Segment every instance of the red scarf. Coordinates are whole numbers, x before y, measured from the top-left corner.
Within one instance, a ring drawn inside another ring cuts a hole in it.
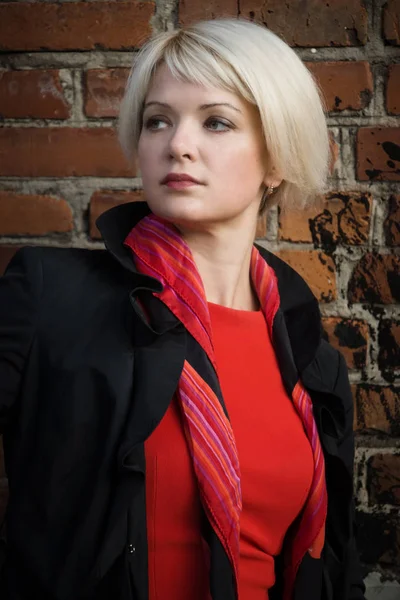
[[[235,578],[237,592],[239,557],[240,519],[242,505],[238,454],[231,425],[216,394],[189,363],[185,361],[177,392],[184,419],[185,434],[192,458],[203,507],[211,524],[230,560]],[[154,215],[149,215],[140,221],[132,230],[124,242],[131,248],[138,271],[157,279],[163,284],[163,292],[155,294],[185,326],[206,353],[212,364],[216,369],[209,313],[203,285],[190,250],[176,228],[171,224]],[[285,572],[285,600],[291,600],[297,568],[306,552],[319,559],[324,541],[324,530],[327,506],[324,459],[313,415],[311,399],[299,380],[292,393],[292,400],[302,420],[304,428],[312,448],[314,459],[314,475],[308,498],[291,538],[290,551]],[[274,318],[280,303],[277,283],[274,271],[261,256],[257,249],[253,247],[251,259],[251,279],[269,329],[271,337]]]

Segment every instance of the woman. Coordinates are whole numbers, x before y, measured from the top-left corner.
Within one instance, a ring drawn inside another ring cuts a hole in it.
[[[274,201],[288,211],[323,191],[328,169],[328,134],[315,83],[293,51],[267,29],[244,21],[215,20],[156,37],[144,47],[132,71],[121,110],[120,140],[128,155],[140,164],[146,203],[120,205],[98,220],[107,251],[31,248],[17,253],[0,285],[0,407],[10,494],[7,521],[7,547],[2,576],[2,598],[84,599],[265,600],[360,600],[364,597],[353,538],[352,473],[353,450],[351,397],[343,357],[322,340],[318,303],[302,279],[274,255],[253,245],[258,216]]]

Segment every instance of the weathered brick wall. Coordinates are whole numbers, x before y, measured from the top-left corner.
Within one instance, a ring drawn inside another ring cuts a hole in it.
[[[400,405],[399,392],[400,290],[399,278],[400,154],[400,0],[287,0],[203,0],[114,1],[72,2],[1,2],[0,7],[0,114],[4,121],[0,133],[0,261],[3,267],[17,246],[27,243],[95,248],[101,245],[94,222],[99,213],[112,205],[141,198],[140,182],[126,165],[115,139],[114,124],[133,52],[151,32],[173,28],[197,19],[240,14],[263,22],[293,46],[318,79],[326,97],[329,124],[337,158],[325,204],[322,210],[280,215],[274,209],[258,231],[261,241],[300,271],[310,283],[321,304],[327,338],[344,353],[350,370],[356,409],[357,460],[355,477],[359,527],[358,537],[370,599],[391,600],[400,599]],[[6,503],[6,482],[4,470],[0,473],[0,512]]]

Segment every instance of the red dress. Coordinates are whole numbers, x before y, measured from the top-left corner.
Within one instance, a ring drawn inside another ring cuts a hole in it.
[[[313,461],[312,452],[301,422],[292,403],[283,386],[277,362],[262,312],[240,311],[209,303],[215,353],[220,383],[235,437],[240,461],[243,507],[240,524],[239,600],[267,600],[267,591],[274,583],[274,556],[279,554],[287,529],[299,513],[306,499],[313,477]],[[200,502],[190,455],[186,443],[179,406],[174,399],[160,424],[145,443],[146,461],[146,494],[149,560],[149,600],[205,600],[209,599],[208,584],[207,551],[200,530]]]

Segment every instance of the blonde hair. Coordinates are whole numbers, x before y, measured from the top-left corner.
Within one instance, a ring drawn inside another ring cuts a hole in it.
[[[321,99],[318,88],[311,74],[293,50],[276,35],[264,27],[241,19],[219,19],[197,23],[180,30],[160,34],[149,40],[137,55],[128,79],[120,111],[119,126],[119,139],[123,149],[129,159],[135,158],[142,125],[143,106],[153,76],[159,64],[166,64],[175,77],[189,82],[209,86],[221,87],[238,94],[258,107],[269,159],[283,180],[269,201],[284,208],[301,207],[325,191],[329,167],[329,137]]]

